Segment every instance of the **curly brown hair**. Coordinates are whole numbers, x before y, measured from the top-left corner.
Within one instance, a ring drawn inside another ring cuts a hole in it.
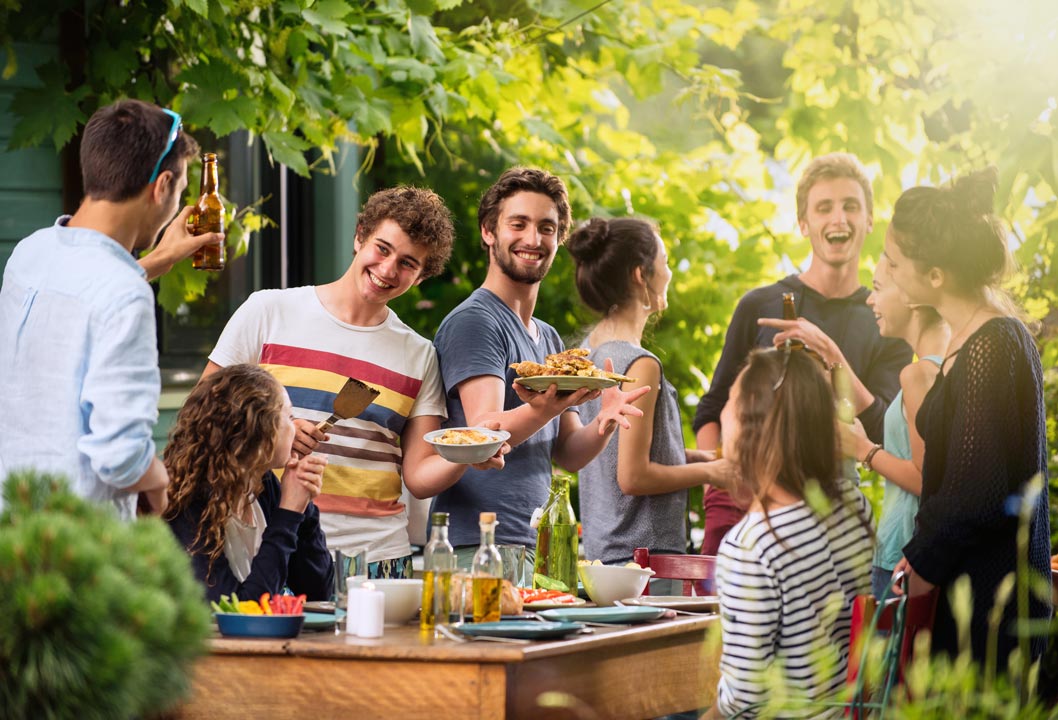
[[[270,468],[284,404],[283,387],[270,373],[256,365],[238,364],[223,368],[201,380],[189,395],[178,414],[162,459],[170,477],[169,504],[164,517],[175,518],[197,500],[209,498],[195,537],[188,552],[203,552],[208,555],[210,572],[216,559],[222,553],[225,541],[225,524],[250,493],[258,494],[262,489],[261,478]]]
[[[409,186],[401,186],[377,191],[371,195],[358,215],[356,236],[361,242],[366,241],[379,225],[386,220],[394,220],[409,237],[414,244],[428,248],[429,252],[423,267],[422,279],[436,276],[442,272],[451,254],[455,234],[451,213],[439,196],[431,190]]]
[[[480,201],[478,211],[478,226],[495,234],[502,204],[508,198],[520,192],[538,193],[547,196],[554,203],[558,216],[558,243],[564,242],[572,221],[568,193],[564,182],[558,177],[541,169],[525,167],[512,167],[504,172],[493,185],[486,190]],[[481,249],[488,251],[488,244],[481,238]]]

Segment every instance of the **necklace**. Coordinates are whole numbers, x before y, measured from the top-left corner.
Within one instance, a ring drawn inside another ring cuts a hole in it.
[[[945,362],[960,351],[964,340],[961,336],[967,331],[973,321],[984,306],[984,303],[978,305],[957,334],[953,335],[948,346],[950,348],[956,348],[947,353],[945,358]],[[957,347],[955,347],[957,340],[963,340]]]

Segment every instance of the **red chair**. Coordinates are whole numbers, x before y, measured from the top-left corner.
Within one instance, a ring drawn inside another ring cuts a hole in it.
[[[912,660],[915,638],[920,631],[932,629],[939,593],[939,589],[935,588],[928,593],[911,597],[904,596],[887,597],[880,611],[876,611],[877,603],[871,595],[861,595],[854,598],[851,630],[847,682],[856,687],[855,698],[850,705],[853,719],[861,717],[864,710],[886,707],[892,687],[904,683],[905,668]],[[889,634],[883,660],[884,666],[880,686],[872,694],[876,697],[866,700],[872,693],[860,676],[860,667],[867,657],[869,639],[875,631]],[[904,576],[899,575],[893,583],[906,587]]]
[[[663,555],[651,555],[648,548],[635,548],[632,559],[643,568],[652,568],[655,572],[654,579],[674,579],[683,580],[683,595],[707,596],[716,594],[715,579],[716,556],[667,554]],[[649,585],[643,594],[649,594]]]

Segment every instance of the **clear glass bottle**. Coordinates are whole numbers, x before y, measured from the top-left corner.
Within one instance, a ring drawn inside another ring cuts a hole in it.
[[[577,572],[578,544],[577,523],[570,499],[570,477],[556,473],[552,478],[552,486],[548,501],[543,510],[539,525],[534,566],[533,587],[562,590],[576,594],[577,588]]]
[[[495,543],[496,514],[492,512],[482,512],[479,516],[479,524],[481,532],[481,543],[473,558],[472,569],[473,622],[495,622],[501,619],[500,601],[502,588],[503,573],[502,560]]]
[[[852,381],[849,370],[842,363],[835,363],[831,368],[831,378],[836,400],[836,407],[838,419],[847,424],[852,424],[857,416],[853,399]]]
[[[431,514],[431,534],[428,542],[424,549],[424,564],[422,602],[420,616],[420,628],[425,631],[433,631],[437,624],[448,624],[451,610],[450,592],[453,573],[457,565],[455,552],[448,538],[449,514],[442,511]]]

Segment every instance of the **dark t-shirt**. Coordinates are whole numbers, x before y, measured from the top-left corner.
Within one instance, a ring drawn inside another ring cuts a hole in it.
[[[899,389],[899,373],[912,359],[912,350],[903,340],[881,337],[873,312],[865,303],[870,291],[862,287],[846,298],[827,298],[805,284],[794,274],[776,283],[750,291],[738,303],[729,325],[720,359],[714,372],[709,391],[699,402],[693,425],[695,432],[710,422],[718,422],[732,385],[750,352],[757,347],[773,347],[777,329],[757,325],[758,318],[782,318],[782,294],[794,292],[797,315],[815,324],[838,345],[852,370],[874,396],[874,402],[858,415],[868,435],[877,443],[883,440],[885,411]],[[704,495],[705,533],[702,549],[703,554],[715,554],[724,535],[741,517],[743,512],[725,491],[709,486]]]
[[[912,359],[912,350],[903,340],[881,337],[872,310],[865,304],[869,291],[862,287],[846,298],[827,298],[806,285],[794,274],[776,283],[750,291],[740,300],[729,325],[722,354],[714,373],[709,391],[700,401],[693,424],[695,432],[709,422],[718,422],[732,384],[752,349],[758,347],[773,347],[777,329],[758,326],[758,318],[782,318],[782,293],[793,292],[798,315],[815,324],[834,341],[844,354],[850,368],[875,397],[874,403],[858,415],[867,433],[876,442],[882,442],[885,409],[899,390],[899,373]]]
[[[503,379],[505,386],[504,411],[524,404],[511,387],[516,374],[509,365],[521,361],[544,362],[545,356],[565,349],[554,327],[534,318],[538,331],[538,340],[531,338],[517,315],[495,294],[480,287],[444,319],[435,338],[448,409],[447,427],[466,426],[466,418],[457,388],[460,382],[479,376],[493,376]],[[450,514],[450,541],[455,546],[477,545],[480,540],[478,517],[481,511],[497,512],[496,542],[536,546],[536,531],[528,526],[533,510],[546,502],[550,485],[552,452],[560,430],[557,416],[535,434],[515,447],[505,458],[505,469],[484,471],[469,467],[458,482],[435,498],[432,510]]]

